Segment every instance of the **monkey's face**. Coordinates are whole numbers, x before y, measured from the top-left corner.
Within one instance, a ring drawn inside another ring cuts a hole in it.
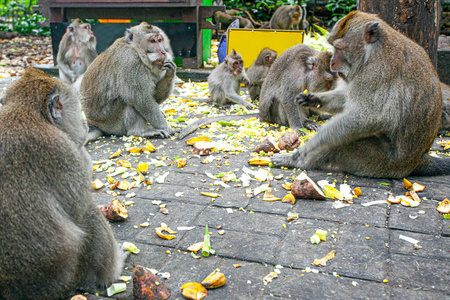
[[[295,6],[291,8],[291,12],[290,13],[291,17],[294,21],[298,21],[300,17],[300,10],[299,6]]]
[[[339,76],[345,80],[347,77],[350,70],[350,65],[346,57],[346,46],[341,39],[340,39],[333,41],[333,45],[335,48],[335,50],[330,62],[330,67],[331,71],[336,72]]]
[[[234,60],[233,61],[231,65],[231,70],[233,71],[233,75],[236,76],[242,73],[243,67],[243,62],[242,58],[238,58]]]
[[[74,39],[83,43],[86,43],[95,41],[95,38],[90,25],[89,23],[75,23],[70,25],[67,29],[68,33],[72,35]]]

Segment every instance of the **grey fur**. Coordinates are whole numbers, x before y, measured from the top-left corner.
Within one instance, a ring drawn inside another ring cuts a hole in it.
[[[120,249],[106,220],[92,200],[91,191],[92,164],[84,148],[87,132],[86,124],[82,120],[79,100],[68,85],[47,76],[41,71],[30,69],[8,88],[0,114],[0,215],[2,222],[0,229],[0,298],[5,300],[16,299],[58,299],[70,297],[79,286],[93,292],[100,288],[104,288],[117,278],[122,269],[124,254]]]
[[[266,48],[262,49],[252,65],[248,68],[247,75],[250,81],[248,89],[250,97],[253,101],[259,99],[260,94],[262,85],[268,73],[271,66],[275,60],[277,56],[277,52],[266,47]]]
[[[127,30],[126,36],[118,39],[106,50],[98,56],[85,73],[82,80],[80,90],[83,97],[82,104],[90,126],[94,126],[99,130],[93,130],[89,135],[89,140],[95,139],[103,133],[117,135],[133,135],[146,137],[159,136],[166,138],[176,132],[166,123],[164,114],[158,106],[167,99],[172,91],[176,68],[169,39],[161,29],[144,22]],[[162,38],[161,42],[148,42],[151,36]]]

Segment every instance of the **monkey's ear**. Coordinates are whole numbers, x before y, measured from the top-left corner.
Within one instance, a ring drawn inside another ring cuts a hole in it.
[[[129,44],[131,44],[133,40],[133,34],[131,30],[130,29],[126,29],[125,33],[126,41]]]
[[[66,29],[70,32],[73,32],[74,31],[74,27],[72,26],[70,26]]]
[[[60,121],[62,118],[62,112],[63,106],[60,100],[60,98],[59,94],[51,94],[50,97],[48,104],[48,113],[52,121]]]
[[[372,43],[376,42],[379,38],[380,37],[380,33],[379,22],[374,22],[376,23],[369,24],[366,26],[365,35],[365,39],[366,43]]]
[[[311,57],[309,57],[306,61],[306,65],[309,71],[310,70],[314,70],[318,68],[318,62],[317,58]]]
[[[236,54],[236,53],[235,49],[232,49],[230,53],[230,55],[235,56]]]
[[[271,58],[271,57],[269,54],[265,56],[265,62],[268,63],[270,62]]]

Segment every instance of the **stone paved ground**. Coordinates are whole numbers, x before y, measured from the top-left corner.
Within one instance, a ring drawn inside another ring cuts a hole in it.
[[[221,152],[215,155],[223,160],[203,165],[198,158],[190,156],[191,146],[185,145],[184,140],[171,140],[151,139],[158,151],[142,157],[123,156],[117,159],[126,159],[134,164],[162,156],[168,157],[167,163],[178,157],[188,157],[188,164],[181,169],[174,165],[158,168],[152,165],[149,172],[170,172],[163,184],[153,183],[150,190],[145,187],[131,189],[137,197],[128,199],[125,192],[116,197],[106,194],[107,187],[93,193],[94,202],[105,205],[115,198],[121,200],[131,200],[135,203],[128,207],[129,220],[111,224],[117,240],[134,242],[142,252],[129,256],[124,274],[130,274],[135,263],[170,274],[170,278],[164,281],[172,289],[171,299],[183,299],[179,288],[187,281],[200,282],[217,267],[225,274],[228,282],[224,287],[209,291],[208,299],[376,299],[450,299],[450,220],[445,219],[435,210],[439,201],[450,195],[449,176],[425,178],[408,177],[409,181],[423,184],[427,189],[418,195],[428,198],[415,209],[384,203],[365,207],[360,204],[386,199],[389,190],[398,195],[405,193],[402,180],[385,180],[364,178],[337,173],[309,171],[309,176],[315,181],[326,179],[343,183],[345,179],[351,187],[360,187],[363,195],[357,198],[351,206],[338,209],[332,207],[333,201],[298,200],[294,205],[284,203],[262,201],[262,195],[247,197],[244,188],[233,182],[229,188],[212,185],[214,180],[205,175],[205,171],[217,176],[221,172],[234,171],[239,178],[243,166],[252,167],[246,163],[251,156],[249,151],[234,155]],[[88,145],[93,161],[105,159],[119,148],[124,149],[124,140],[107,138]],[[211,244],[217,255],[195,259],[186,250],[190,245],[203,240],[206,224],[211,234]],[[284,174],[283,179],[272,181],[273,193],[281,198],[287,193],[280,184],[292,181],[293,170],[272,168],[273,176]],[[174,240],[163,240],[156,235],[154,228],[160,226],[162,221],[172,229],[182,226],[194,226],[191,231],[179,231]],[[309,242],[310,236],[319,228],[329,231],[328,239],[315,246]],[[333,249],[337,255],[323,267],[311,266],[314,259],[323,257]],[[274,270],[275,265],[281,265],[279,276],[266,286],[262,279]],[[400,234],[418,240],[422,248],[416,251],[412,243],[399,239]],[[152,204],[152,200],[161,200],[169,212],[168,216],[160,213],[157,205]],[[217,192],[222,196],[213,200],[201,195],[200,192]],[[288,212],[299,213],[299,219],[291,222],[286,220]],[[117,299],[128,299],[131,292],[131,284],[126,295],[117,295]],[[106,174],[95,172],[93,176],[105,181]],[[216,228],[219,224],[226,233],[220,236]],[[251,181],[251,188],[259,186],[262,182]],[[138,225],[148,221],[150,226],[143,228]],[[176,192],[184,192],[183,197],[176,197]],[[314,272],[304,272],[309,266]],[[443,149],[437,144],[435,149]],[[241,264],[238,269],[233,264]]]
[[[436,210],[439,201],[450,196],[449,176],[422,178],[408,176],[409,181],[423,184],[427,188],[418,196],[428,198],[415,208],[411,208],[383,203],[365,207],[361,205],[376,200],[385,200],[390,190],[399,196],[405,192],[401,180],[385,180],[364,178],[337,173],[309,171],[309,176],[315,181],[326,179],[340,184],[345,180],[352,188],[360,187],[363,194],[350,206],[339,209],[332,208],[333,201],[298,200],[294,205],[284,203],[262,201],[262,194],[249,198],[240,182],[230,183],[228,188],[213,185],[214,181],[206,175],[205,171],[214,175],[231,170],[240,178],[250,156],[250,149],[237,155],[224,152],[214,153],[222,160],[203,165],[191,152],[192,147],[183,141],[198,134],[194,133],[183,140],[150,139],[157,149],[154,153],[131,156],[124,151],[127,142],[117,138],[104,138],[88,145],[93,161],[105,160],[120,147],[124,154],[113,160],[126,159],[135,168],[138,163],[166,157],[169,164],[176,156],[188,158],[188,164],[182,168],[172,165],[164,167],[150,166],[148,177],[169,172],[163,184],[154,182],[150,187],[141,186],[115,196],[108,194],[109,188],[105,187],[92,193],[95,204],[106,205],[114,198],[135,203],[128,207],[129,217],[126,221],[112,222],[111,226],[118,241],[133,242],[140,250],[140,254],[129,254],[123,275],[130,275],[135,264],[170,273],[170,279],[162,279],[171,289],[171,299],[183,299],[179,287],[189,281],[200,282],[217,267],[226,276],[227,284],[223,287],[209,291],[208,299],[450,299],[450,220],[444,219]],[[191,244],[203,241],[206,224],[211,234],[211,245],[217,255],[195,259],[186,250]],[[281,187],[281,183],[292,182],[292,175],[298,175],[299,171],[271,168],[274,177],[283,173],[283,179],[273,181],[271,187],[276,196],[283,197],[287,192]],[[162,221],[172,229],[182,226],[195,227],[191,230],[179,230],[174,240],[163,240],[156,235],[154,228],[160,226]],[[309,240],[316,229],[325,229],[329,233],[326,241],[314,246]],[[337,255],[323,267],[311,266],[314,259],[323,257],[333,249]],[[266,286],[262,279],[274,270],[276,264],[281,273]],[[131,282],[125,293],[114,295],[114,299],[133,299]],[[421,249],[415,250],[412,243],[399,239],[400,234],[420,241]],[[159,206],[153,204],[154,199],[162,201],[170,214],[166,215],[159,212]],[[200,195],[201,191],[218,193],[222,196],[214,199]],[[288,222],[286,218],[289,212],[299,213],[299,220]],[[105,182],[108,175],[104,172],[94,172],[93,176]],[[90,299],[108,299],[103,295],[90,295]],[[251,181],[250,188],[260,186],[261,182]],[[218,235],[218,224],[225,231],[225,235]],[[131,191],[137,195],[132,198],[125,198]],[[442,146],[435,144],[432,149],[442,150]],[[235,134],[234,127],[227,130],[231,135]],[[183,197],[176,197],[177,192],[184,192]],[[139,226],[148,221],[149,227]]]

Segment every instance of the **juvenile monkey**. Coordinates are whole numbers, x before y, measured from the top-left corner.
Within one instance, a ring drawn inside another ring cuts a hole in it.
[[[108,286],[121,273],[123,261],[123,251],[119,249],[112,232],[104,217],[92,201],[90,182],[92,171],[92,165],[83,152],[87,134],[87,125],[83,122],[79,100],[67,84],[47,76],[41,71],[29,68],[20,79],[11,84],[6,93],[0,113],[0,216],[1,220],[0,233],[0,298],[5,300],[20,299],[65,299],[71,296],[78,287],[91,291]]]
[[[82,103],[90,128],[88,140],[93,140],[104,134],[123,135],[133,135],[145,137],[158,136],[166,138],[176,132],[167,123],[159,105],[168,98],[172,90],[176,67],[173,61],[173,55],[169,39],[165,33],[158,27],[142,22],[141,24],[127,29],[124,37],[117,39],[110,47],[100,54],[88,68],[82,79],[80,90],[83,97]]]
[[[96,39],[91,29],[90,24],[81,22],[80,19],[75,19],[68,27],[60,43],[57,58],[57,64],[59,71],[59,75],[60,79],[68,83],[74,83],[80,75],[84,73],[88,67],[97,56],[96,47]]]
[[[402,178],[409,175],[437,175],[450,174],[450,160],[431,157],[428,153],[439,127],[442,111],[442,95],[438,77],[424,49],[414,42],[395,30],[375,15],[354,11],[337,22],[329,35],[328,40],[334,47],[335,51],[331,60],[331,70],[338,73],[347,83],[347,89],[339,88],[331,91],[306,95],[299,94],[299,104],[309,107],[316,106],[326,107],[330,103],[340,103],[342,111],[329,120],[299,151],[292,154],[274,156],[272,160],[275,165],[308,169],[338,170],[361,176],[391,178]]]
[[[304,44],[299,44],[288,49],[279,56],[269,70],[260,92],[259,111],[261,120],[267,122],[275,123],[288,126],[296,130],[305,127],[312,130],[317,130],[319,126],[316,122],[307,119],[310,114],[310,110],[298,106],[295,100],[295,96],[307,89],[311,91],[326,91],[333,88],[338,76],[332,73],[329,68],[329,62],[332,54],[325,51],[318,51]]]
[[[259,99],[260,91],[261,91],[261,87],[268,73],[270,68],[275,60],[277,56],[277,52],[267,47],[262,49],[258,56],[254,62],[249,68],[247,72],[247,75],[250,81],[250,84],[248,88],[249,94],[252,100]]]
[[[249,19],[239,16],[232,16],[228,14],[221,11],[216,11],[213,16],[214,18],[215,24],[219,23],[223,24],[222,29],[226,29],[235,19],[239,19],[239,28],[254,28],[254,27],[252,23]]]
[[[299,29],[299,24],[302,19],[302,10],[299,5],[294,5],[292,6],[282,6],[278,8],[273,15],[270,20],[269,29],[285,29],[289,30],[293,27],[294,31]]]
[[[242,56],[233,49],[228,55],[223,62],[216,67],[211,73],[208,78],[209,91],[212,98],[215,103],[220,106],[231,103],[241,104],[248,109],[252,108],[252,105],[239,96],[241,82],[249,86],[249,80],[244,69]]]

